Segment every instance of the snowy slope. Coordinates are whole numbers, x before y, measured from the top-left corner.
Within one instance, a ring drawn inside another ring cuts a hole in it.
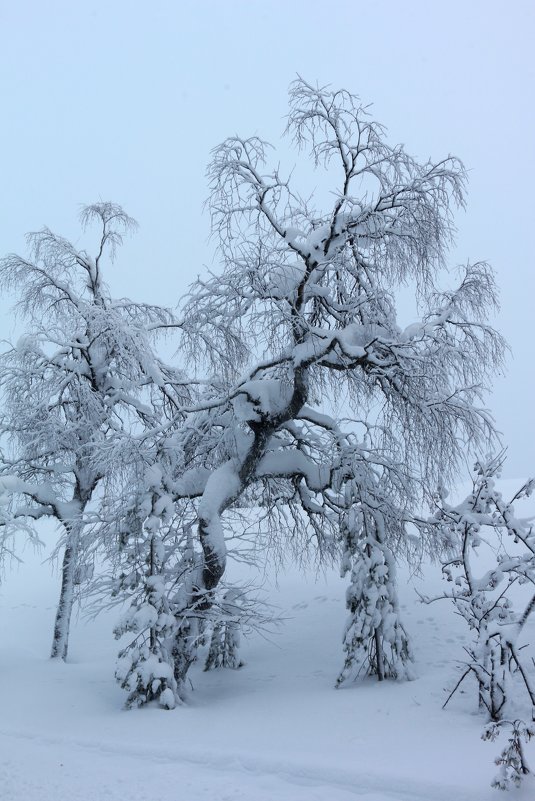
[[[58,582],[40,556],[26,551],[24,565],[7,575],[0,592],[0,801],[266,801],[451,801],[488,801],[502,796],[489,786],[499,745],[479,740],[484,720],[476,711],[475,693],[458,694],[445,711],[440,708],[456,677],[455,659],[461,659],[466,633],[447,602],[426,606],[418,602],[414,587],[430,591],[441,587],[437,568],[425,569],[425,581],[400,574],[404,620],[414,640],[419,678],[406,684],[366,682],[336,691],[332,686],[342,663],[341,638],[345,619],[344,598],[345,583],[334,574],[304,577],[291,568],[277,578],[268,575],[266,589],[286,621],[266,639],[256,633],[244,643],[245,666],[238,671],[193,672],[190,704],[170,712],[154,708],[123,711],[124,694],[112,678],[117,645],[110,634],[117,615],[112,612],[89,622],[80,617],[73,626],[69,664],[53,664],[47,660]],[[512,797],[526,801],[535,797],[535,782],[529,780]],[[535,767],[535,746],[527,746],[528,759]],[[535,643],[534,623],[528,637]]]

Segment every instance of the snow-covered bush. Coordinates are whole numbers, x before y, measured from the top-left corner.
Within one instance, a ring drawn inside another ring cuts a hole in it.
[[[459,504],[450,506],[443,494],[436,499],[437,508],[431,523],[438,526],[449,554],[442,567],[443,576],[450,586],[441,597],[451,600],[457,612],[466,622],[472,634],[472,641],[465,649],[468,659],[447,703],[467,676],[473,675],[477,682],[479,706],[486,710],[492,722],[501,719],[511,699],[512,685],[517,679],[526,692],[531,717],[535,712],[535,688],[518,641],[529,616],[535,607],[535,594],[528,592],[525,599],[513,596],[517,586],[535,585],[535,532],[530,521],[516,518],[513,503],[533,492],[535,481],[529,481],[518,490],[510,501],[505,501],[495,483],[503,461],[502,457],[475,464],[472,492]],[[480,551],[492,562],[489,568],[485,563],[478,575],[476,557]]]
[[[467,677],[473,676],[477,683],[479,707],[485,710],[491,722],[484,730],[482,738],[495,741],[503,729],[509,731],[507,746],[495,761],[501,768],[492,785],[505,791],[513,784],[519,785],[523,776],[529,772],[521,744],[535,735],[535,728],[521,719],[507,720],[504,715],[517,712],[523,696],[527,702],[526,719],[535,720],[535,683],[529,660],[519,638],[530,615],[535,608],[535,532],[530,520],[517,518],[513,503],[530,495],[535,487],[535,482],[531,480],[521,486],[510,501],[505,501],[496,485],[503,461],[503,455],[475,465],[472,491],[460,504],[450,505],[443,492],[436,497],[436,511],[430,523],[440,530],[444,546],[448,554],[442,565],[443,576],[451,587],[440,597],[451,600],[457,613],[466,621],[473,638],[465,650],[469,660],[463,662],[461,675],[445,702],[445,707]],[[428,602],[438,599],[422,598]]]

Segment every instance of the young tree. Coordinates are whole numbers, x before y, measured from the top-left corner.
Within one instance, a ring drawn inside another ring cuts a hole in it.
[[[513,503],[533,492],[535,481],[529,481],[518,490],[510,501],[505,501],[495,482],[503,462],[503,456],[475,464],[472,492],[459,505],[451,506],[443,495],[436,499],[437,509],[430,523],[438,527],[449,554],[441,570],[450,587],[441,597],[452,601],[458,614],[466,621],[474,639],[465,650],[469,660],[444,707],[467,676],[474,676],[477,682],[479,707],[486,710],[491,721],[499,721],[510,704],[515,673],[520,679],[528,698],[531,718],[535,715],[535,689],[522,656],[518,640],[529,617],[535,607],[535,595],[532,588],[519,611],[515,610],[514,593],[519,585],[535,586],[535,532],[530,521],[516,518]],[[480,551],[484,552],[483,563],[478,572],[473,561]],[[484,558],[492,560],[490,568]],[[428,602],[436,599],[424,598]]]
[[[342,575],[350,574],[350,583],[346,598],[349,616],[344,637],[345,663],[336,683],[337,688],[349,681],[353,681],[363,672],[377,676],[379,682],[386,678],[413,678],[412,664],[413,658],[408,636],[401,621],[397,593],[394,547],[403,539],[404,514],[389,503],[389,495],[382,496],[380,482],[369,475],[364,476],[362,470],[347,483],[348,504],[347,513],[341,518],[343,547]],[[370,470],[369,462],[364,462],[365,467]]]
[[[134,635],[119,654],[116,676],[122,687],[128,691],[126,706],[140,706],[152,700],[158,700],[161,706],[168,709],[174,708],[180,696],[174,674],[173,660],[169,645],[176,630],[176,618],[168,589],[170,565],[179,549],[183,557],[184,546],[181,540],[184,536],[183,527],[176,524],[173,506],[168,497],[159,490],[161,486],[157,470],[148,468],[145,479],[145,492],[128,511],[121,551],[123,569],[114,583],[113,594],[121,599],[129,598],[130,604],[120,623],[114,628],[117,640],[125,634]]]
[[[508,733],[507,744],[495,761],[499,767],[499,771],[492,781],[490,786],[503,790],[509,790],[512,785],[519,787],[525,776],[531,773],[526,760],[523,746],[523,742],[528,743],[535,735],[535,726],[527,724],[523,721],[518,719],[512,721],[503,719],[486,725],[481,739],[494,741],[499,738],[500,734],[504,730]]]
[[[374,534],[358,530],[352,541],[383,563],[379,573],[393,577],[388,550],[403,536],[377,521],[385,520],[372,504],[376,488],[361,484],[361,453],[371,454],[391,509],[400,509],[403,528],[424,496],[452,475],[462,454],[494,436],[492,421],[479,404],[484,381],[502,359],[502,339],[484,320],[497,301],[492,273],[486,264],[466,265],[456,288],[440,292],[435,285],[453,235],[452,208],[464,202],[465,172],[456,158],[420,164],[401,147],[388,145],[384,130],[349,92],[314,87],[299,79],[291,86],[288,132],[300,148],[308,147],[315,166],[337,170],[333,205],[322,213],[294,189],[293,178],[265,166],[269,148],[259,137],[228,139],[215,149],[210,169],[212,223],[223,264],[222,273],[196,283],[184,307],[183,329],[185,350],[220,376],[221,390],[210,402],[213,436],[225,441],[217,461],[177,489],[177,497],[197,498],[198,533],[203,562],[198,591],[209,605],[226,565],[225,514],[247,490],[263,496],[274,527],[281,516],[316,539],[320,555],[340,551],[340,531],[348,511],[346,484],[357,481],[360,521],[373,521]],[[396,287],[413,280],[422,314],[418,322],[401,329],[395,313]],[[342,396],[353,411],[344,435],[337,420],[313,407]],[[398,656],[408,653],[400,625],[389,642]],[[349,604],[352,615],[359,617],[366,595]],[[395,600],[388,589],[383,605],[397,614]],[[360,443],[356,450],[348,441],[347,432]],[[374,638],[379,622],[368,630]]]
[[[124,486],[101,508],[98,523],[100,537],[105,541],[106,569],[93,583],[91,590],[95,598],[93,605],[97,613],[103,607],[127,603],[127,608],[115,629],[116,638],[129,638],[120,650],[115,677],[128,693],[126,707],[141,706],[151,701],[158,701],[161,707],[171,709],[183,700],[184,690],[178,665],[189,656],[194,660],[197,632],[193,630],[199,614],[193,605],[187,603],[193,596],[194,578],[198,561],[192,539],[191,528],[193,522],[191,504],[174,502],[167,485],[176,452],[163,453],[139,442],[126,441],[126,448],[132,451],[132,459],[124,479]],[[175,642],[178,629],[182,631],[182,653],[178,655]],[[186,649],[186,626],[193,640]]]
[[[86,513],[98,485],[105,479],[112,467],[104,445],[119,434],[162,423],[162,415],[175,412],[189,393],[181,372],[165,365],[154,352],[152,343],[158,332],[175,324],[172,312],[156,306],[112,299],[101,275],[105,257],[113,258],[124,237],[136,224],[117,204],[99,203],[84,208],[81,215],[82,227],[96,225],[99,231],[96,255],[92,256],[46,228],[28,236],[30,257],[10,255],[0,261],[0,280],[5,288],[15,291],[20,298],[16,308],[28,324],[27,333],[0,359],[0,382],[3,404],[1,431],[10,443],[10,452],[3,455],[0,469],[3,485],[11,491],[10,520],[34,521],[49,516],[62,526],[64,550],[60,598],[57,610],[51,656],[67,658],[69,626],[76,584],[80,580]]]
[[[196,659],[199,644],[211,641],[205,669],[220,667],[237,668],[243,665],[238,654],[240,628],[262,627],[273,620],[263,611],[259,600],[241,587],[221,585],[208,606],[199,590],[202,561],[199,547],[194,538],[195,506],[191,501],[178,501],[174,497],[181,480],[189,481],[188,471],[184,470],[185,449],[171,443],[170,425],[166,425],[166,450],[155,447],[147,431],[139,437],[125,437],[114,444],[114,462],[126,464],[121,470],[122,485],[116,480],[113,493],[108,490],[95,517],[104,565],[87,592],[94,597],[89,610],[95,613],[118,604],[127,606],[115,630],[115,637],[123,640],[115,676],[127,693],[126,708],[156,701],[164,708],[171,709],[186,699],[186,677],[190,666]],[[240,530],[233,533],[240,542],[239,559],[250,561],[250,555],[244,546]]]
[[[529,496],[535,487],[533,479],[521,486],[510,501],[505,501],[496,484],[504,459],[503,454],[495,458],[475,463],[472,491],[461,503],[453,505],[448,502],[445,491],[436,496],[436,511],[429,524],[438,529],[447,555],[443,562],[442,573],[450,587],[439,598],[451,599],[456,611],[466,622],[472,634],[472,642],[464,649],[469,659],[463,664],[462,673],[445,702],[444,708],[466,679],[472,675],[477,683],[479,708],[486,711],[490,722],[483,731],[482,739],[495,741],[503,730],[508,732],[507,744],[495,762],[501,769],[491,785],[506,790],[513,784],[518,786],[526,774],[530,773],[524,754],[522,742],[528,742],[535,732],[534,727],[520,719],[506,719],[506,713],[515,714],[523,692],[528,704],[527,716],[532,722],[535,717],[535,688],[525,654],[519,639],[535,606],[535,532],[530,520],[517,518],[514,509],[516,501]],[[438,598],[421,598],[428,603]]]

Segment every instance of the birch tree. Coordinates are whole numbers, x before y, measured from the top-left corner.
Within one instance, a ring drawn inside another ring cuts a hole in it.
[[[373,462],[390,509],[398,509],[401,525],[390,531],[382,525],[373,542],[389,565],[388,550],[404,549],[404,529],[425,497],[454,474],[461,455],[495,436],[492,421],[481,403],[486,380],[500,364],[504,343],[485,320],[497,303],[492,271],[485,263],[467,264],[451,289],[439,290],[453,233],[453,211],[464,204],[465,170],[455,157],[420,163],[401,146],[388,144],[385,131],[351,93],[315,87],[299,78],[291,87],[287,133],[301,151],[308,151],[308,163],[332,177],[333,202],[323,211],[298,193],[293,176],[267,164],[273,149],[258,137],[228,139],[215,149],[210,167],[212,228],[222,263],[221,271],[195,283],[183,309],[184,347],[189,357],[220,378],[221,393],[211,401],[212,417],[228,433],[220,459],[182,491],[185,496],[197,497],[197,529],[203,557],[198,592],[209,600],[224,575],[226,562],[225,515],[237,500],[254,487],[265,497],[268,517],[294,522],[283,529],[290,543],[295,529],[307,531],[305,540],[315,539],[319,554],[341,552],[341,526],[350,506],[356,509],[355,519],[380,521],[381,509],[374,508],[375,488],[362,484],[372,473],[360,470],[363,458]],[[396,289],[412,281],[421,317],[408,325],[400,325],[396,313]],[[326,409],[342,396],[350,408],[350,419],[343,423]],[[352,539],[355,558],[372,545],[358,525]],[[348,604],[353,619],[362,613],[361,602]],[[347,484],[356,481],[358,492],[348,499]],[[381,616],[368,632],[375,639]],[[402,637],[395,649],[407,652]]]
[[[187,590],[164,648],[174,673],[162,692],[180,694],[199,641],[198,620],[208,620],[223,590],[233,510],[247,504],[263,519],[271,547],[297,555],[313,549],[319,561],[342,557],[342,571],[350,575],[344,667],[339,682],[355,678],[362,671],[401,678],[410,674],[410,647],[396,601],[395,558],[408,553],[407,526],[418,521],[415,511],[455,474],[461,456],[494,440],[494,426],[483,404],[484,385],[501,363],[504,343],[486,320],[497,304],[492,270],[484,263],[466,264],[453,279],[445,267],[453,236],[455,208],[464,204],[466,175],[462,164],[453,157],[422,163],[388,141],[385,130],[353,94],[310,85],[300,78],[291,85],[287,133],[310,166],[331,179],[331,201],[302,197],[293,173],[269,164],[273,148],[258,137],[231,137],[215,148],[209,170],[212,229],[222,268],[195,283],[183,303],[180,323],[159,309],[109,303],[103,305],[146,341],[159,326],[180,325],[183,355],[202,377],[186,391],[179,375],[136,356],[125,370],[129,383],[111,380],[117,345],[103,345],[105,355],[91,344],[105,342],[104,331],[92,336],[93,316],[83,318],[82,333],[68,335],[69,379],[86,387],[85,368],[96,358],[96,397],[103,399],[103,422],[83,445],[79,439],[68,453],[97,454],[92,441],[126,430],[150,449],[149,463],[160,468],[158,491],[178,509],[187,505],[194,557],[188,568]],[[47,336],[60,323],[59,307],[73,304],[60,273],[49,292]],[[229,638],[214,636],[208,665],[237,662],[231,654],[236,632],[229,612]],[[82,270],[84,293],[92,290],[96,261],[67,247],[65,258],[71,271]],[[418,303],[417,321],[398,321],[396,291],[410,283]],[[49,474],[30,495],[30,518],[53,508]],[[55,468],[54,487],[60,486],[61,503],[72,504],[77,472]],[[13,256],[3,269],[23,286],[28,264]],[[94,485],[102,481],[98,460],[85,456]],[[15,462],[5,467],[20,482],[27,480]],[[104,230],[101,251],[119,243]],[[124,438],[118,437],[108,456],[123,449]],[[152,563],[157,572],[164,568],[157,553]],[[88,304],[101,314],[97,295]]]
[[[117,204],[99,203],[84,208],[81,215],[82,228],[95,227],[99,233],[94,257],[46,228],[28,236],[29,257],[11,254],[0,261],[0,279],[4,287],[19,295],[16,310],[26,324],[26,331],[16,344],[2,354],[0,362],[0,381],[3,405],[1,431],[8,444],[0,465],[2,486],[11,496],[8,520],[30,523],[46,516],[57,521],[62,531],[63,556],[60,595],[55,623],[51,655],[63,659],[67,657],[69,626],[76,585],[82,579],[85,516],[96,490],[113,468],[103,446],[113,437],[161,422],[162,414],[173,413],[189,393],[181,372],[165,365],[153,351],[154,336],[174,323],[172,313],[162,307],[111,298],[103,277],[105,259],[112,260],[125,235],[135,229],[135,223]]]

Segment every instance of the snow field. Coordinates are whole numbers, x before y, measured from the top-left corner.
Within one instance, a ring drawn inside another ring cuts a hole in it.
[[[153,707],[123,711],[124,694],[112,678],[118,645],[110,634],[120,610],[87,622],[81,615],[73,623],[69,663],[49,662],[48,652],[59,584],[41,555],[26,550],[23,565],[8,574],[0,590],[0,798],[5,801],[280,801],[488,801],[501,795],[489,787],[499,744],[480,741],[484,719],[477,713],[474,688],[467,684],[444,711],[440,708],[456,677],[455,660],[462,659],[462,645],[468,635],[447,601],[427,606],[418,602],[413,585],[430,592],[441,589],[438,568],[425,568],[425,581],[409,578],[405,570],[398,571],[403,619],[413,639],[418,679],[405,683],[365,681],[336,691],[333,686],[342,661],[341,640],[345,618],[344,599],[345,583],[333,572],[305,577],[291,567],[277,577],[268,574],[265,587],[269,601],[276,605],[284,622],[264,637],[256,633],[244,641],[243,656],[247,665],[237,671],[202,672],[200,664],[193,672],[189,704],[170,712]],[[535,797],[535,784],[530,778],[513,798],[528,801]],[[535,766],[535,747],[527,746],[528,759]]]

